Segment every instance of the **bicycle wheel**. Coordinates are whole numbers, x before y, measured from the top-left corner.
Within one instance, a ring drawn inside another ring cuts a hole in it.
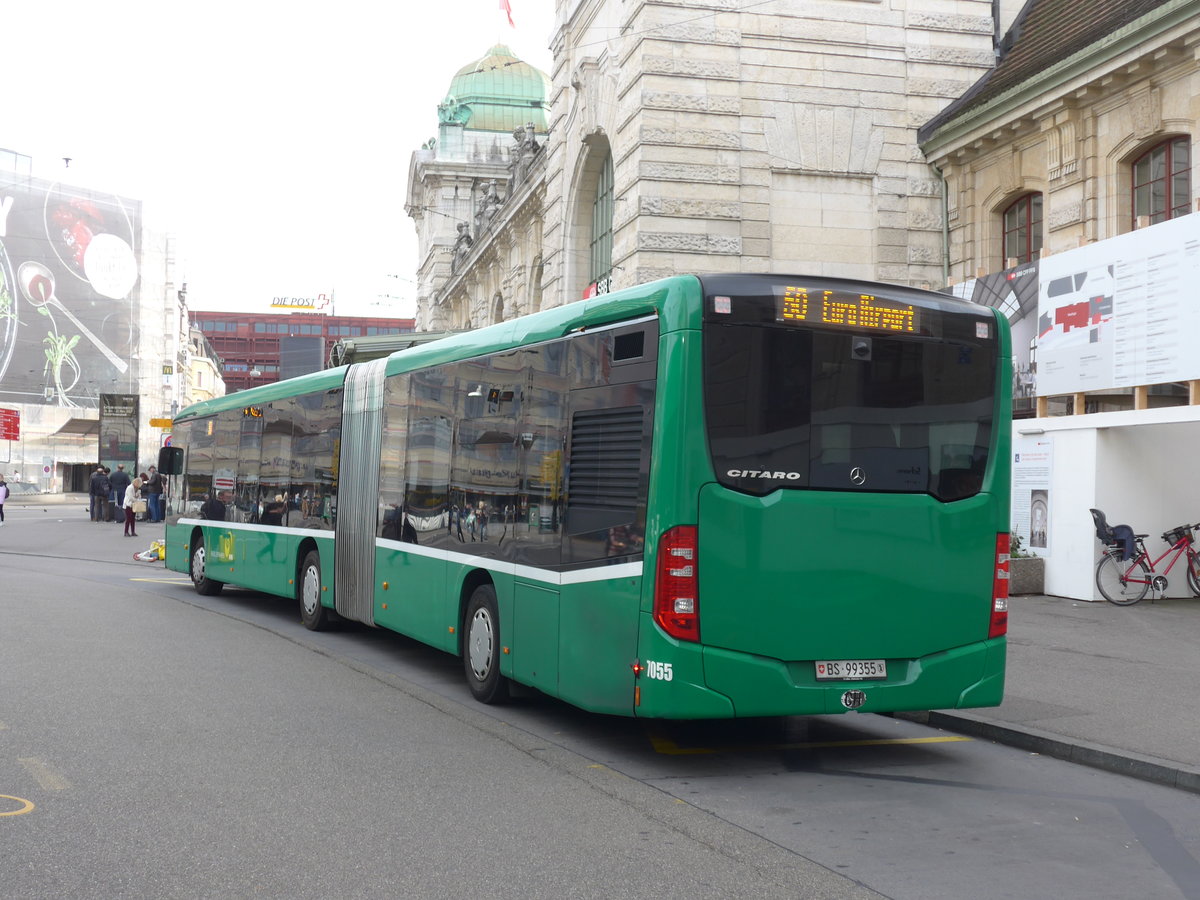
[[[1200,596],[1200,556],[1189,548],[1187,564],[1187,578],[1188,584],[1194,596]]]
[[[1144,559],[1139,558],[1131,563],[1122,559],[1123,553],[1118,548],[1106,552],[1097,565],[1096,574],[1096,584],[1103,597],[1110,602],[1120,606],[1135,604],[1143,598],[1149,589],[1151,576]]]

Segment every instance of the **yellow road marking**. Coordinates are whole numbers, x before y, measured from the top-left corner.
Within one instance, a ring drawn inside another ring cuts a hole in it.
[[[22,808],[10,811],[4,811],[0,812],[0,817],[20,815],[31,811],[35,808],[35,804],[31,801],[21,798],[9,795],[0,795],[0,800],[11,800],[22,804]]]
[[[51,770],[46,762],[37,758],[18,758],[18,762],[30,776],[34,778],[42,788],[46,790],[59,791],[68,789],[72,786],[65,778]]]
[[[939,743],[969,741],[973,738],[962,736],[946,736],[899,739],[879,739],[741,745],[734,745],[718,747],[681,747],[672,740],[655,735],[647,735],[656,752],[666,755],[700,755],[730,752],[796,750],[808,749]]]

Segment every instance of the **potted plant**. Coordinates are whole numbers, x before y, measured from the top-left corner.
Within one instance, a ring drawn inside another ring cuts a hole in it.
[[[1025,550],[1023,539],[1015,530],[1010,535],[1009,592],[1011,596],[1026,594],[1044,594],[1044,576],[1045,560]]]

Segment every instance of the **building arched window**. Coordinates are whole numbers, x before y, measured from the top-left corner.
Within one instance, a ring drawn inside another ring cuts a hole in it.
[[[606,157],[599,173],[592,209],[590,251],[589,281],[596,284],[609,276],[612,268],[612,233],[614,198],[614,179],[612,157],[610,152]]]
[[[1043,196],[1039,193],[1030,193],[1018,198],[1005,209],[1003,215],[1003,246],[1004,266],[1008,265],[1008,260],[1015,259],[1018,265],[1030,262],[1035,259],[1043,244]]]
[[[1175,137],[1167,140],[1151,148],[1132,163],[1132,204],[1135,228],[1139,217],[1148,216],[1151,224],[1187,214],[1190,208],[1190,137]]]

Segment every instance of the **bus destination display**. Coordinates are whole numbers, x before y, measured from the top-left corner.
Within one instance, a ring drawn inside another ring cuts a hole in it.
[[[918,309],[912,305],[886,299],[874,295],[832,290],[813,290],[800,286],[783,285],[776,289],[776,321],[789,324],[816,324],[848,327],[863,330],[912,333],[916,331]]]

